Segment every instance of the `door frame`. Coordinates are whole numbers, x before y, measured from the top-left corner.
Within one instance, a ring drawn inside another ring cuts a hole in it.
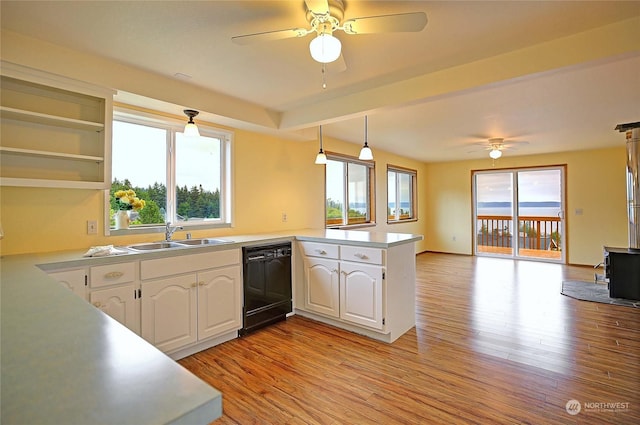
[[[567,224],[566,215],[567,199],[566,188],[567,164],[560,164],[558,165],[551,165],[520,167],[498,168],[472,170],[471,174],[472,196],[472,245],[473,255],[478,256],[520,259],[549,262],[566,264],[568,248],[567,245]],[[513,208],[512,213],[512,218],[514,222],[514,228],[517,229],[519,213],[518,208],[518,172],[527,171],[542,171],[545,170],[560,170],[561,183],[561,192],[560,196],[561,208],[559,213],[561,233],[560,245],[561,259],[546,258],[525,256],[519,255],[519,238],[515,238],[513,249],[511,254],[497,254],[478,252],[478,232],[476,175],[480,174],[503,173],[512,173],[513,196],[511,200]]]

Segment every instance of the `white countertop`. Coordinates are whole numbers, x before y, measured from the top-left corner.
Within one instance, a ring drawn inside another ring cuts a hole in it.
[[[209,423],[222,415],[222,395],[151,345],[105,314],[57,284],[42,271],[61,267],[78,267],[121,261],[126,257],[134,259],[159,258],[192,253],[196,250],[213,250],[297,239],[307,241],[371,246],[385,248],[421,240],[422,235],[333,230],[301,230],[284,233],[235,236],[227,237],[234,243],[224,245],[182,248],[148,253],[131,253],[108,257],[84,258],[85,250],[18,255],[2,257],[0,262],[2,331],[1,361],[2,371],[1,382],[2,406],[0,422],[7,424],[156,424]]]
[[[2,393],[1,422],[7,424],[207,424],[222,415],[221,393],[201,380],[119,323],[59,285],[34,266],[33,257],[23,255],[2,258],[1,283],[2,344],[1,351],[1,389]]]

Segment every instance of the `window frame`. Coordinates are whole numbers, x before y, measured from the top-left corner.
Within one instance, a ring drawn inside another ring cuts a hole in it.
[[[398,214],[398,207],[393,217],[387,213],[387,224],[392,224],[418,221],[418,211],[417,204],[418,200],[417,191],[417,170],[395,165],[387,164],[387,201],[386,205],[388,209],[389,201],[389,173],[392,172],[396,173],[395,184],[395,195],[394,205],[400,205],[400,187],[399,189],[400,180],[397,176],[401,174],[410,176],[411,188],[410,186],[411,210],[411,216],[404,218]]]
[[[124,105],[114,105],[113,121],[116,121],[162,129],[166,131],[166,150],[167,211],[174,218],[177,212],[176,197],[176,134],[184,131],[184,121],[156,111],[142,111],[136,108],[129,108]],[[232,210],[233,200],[232,170],[233,144],[234,132],[211,126],[199,120],[198,126],[201,136],[216,138],[221,141],[220,160],[220,219],[208,221],[200,221],[173,223],[175,225],[183,226],[185,231],[205,229],[226,228],[233,227],[233,214]],[[105,235],[126,235],[156,233],[165,232],[165,224],[136,225],[127,229],[115,229],[110,226],[110,191],[113,180],[112,169],[113,164],[112,147],[111,143],[110,150],[111,159],[109,173],[109,186],[104,192],[104,203]]]
[[[343,162],[345,171],[343,180],[344,206],[345,206],[341,223],[328,223],[327,216],[327,169],[325,165],[324,218],[325,228],[330,229],[339,229],[376,226],[375,215],[376,208],[375,203],[375,161],[360,160],[356,157],[339,153],[324,151],[328,160]],[[367,204],[368,206],[365,221],[351,222],[348,216],[348,205],[349,201],[348,184],[349,179],[348,172],[348,163],[366,166],[367,172]]]

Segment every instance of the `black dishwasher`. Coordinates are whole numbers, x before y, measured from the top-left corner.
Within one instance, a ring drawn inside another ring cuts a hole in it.
[[[262,246],[255,246],[243,247],[243,279],[244,293],[243,316],[243,327],[239,331],[239,337],[268,325],[286,319],[286,315],[292,312],[291,243],[284,243]]]

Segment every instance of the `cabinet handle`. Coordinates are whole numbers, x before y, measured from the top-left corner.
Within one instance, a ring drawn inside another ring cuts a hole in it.
[[[118,271],[115,271],[104,274],[106,275],[103,276],[108,279],[113,279],[122,277],[125,274],[122,272]]]
[[[320,254],[321,255],[325,255],[328,253],[325,250],[321,249],[316,249],[316,252]]]
[[[99,302],[94,302],[93,304],[96,308],[100,308],[101,307],[101,303]]]
[[[193,288],[197,287],[198,283],[197,282],[193,282],[191,285],[192,289]]]
[[[203,281],[199,281],[198,284],[200,286],[204,286],[205,284],[205,282]]]
[[[354,256],[360,259],[365,260],[370,258],[365,254],[361,253],[355,253]]]
[[[333,273],[339,273],[338,269],[333,269]]]

